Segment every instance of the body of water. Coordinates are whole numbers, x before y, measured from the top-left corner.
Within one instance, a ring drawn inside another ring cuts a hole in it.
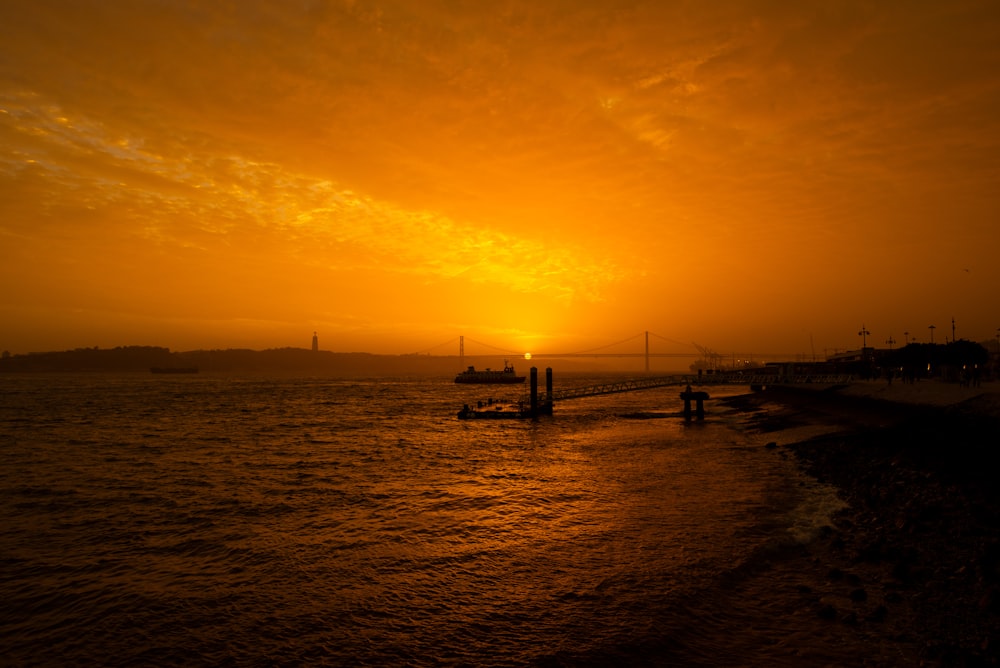
[[[815,648],[789,646],[774,637],[808,638],[814,615],[776,622],[774,601],[740,585],[765,563],[824,523],[836,502],[831,490],[806,480],[790,461],[741,428],[741,417],[710,402],[705,423],[685,424],[680,418],[635,419],[636,412],[679,412],[678,387],[576,400],[557,405],[555,415],[534,421],[460,421],[454,416],[463,403],[518,390],[453,385],[450,378],[353,380],[85,374],[0,376],[0,650],[7,665],[657,665],[792,664]],[[834,661],[837,649],[819,650],[820,662]],[[602,380],[557,377],[557,385]],[[709,388],[713,396],[745,390]]]

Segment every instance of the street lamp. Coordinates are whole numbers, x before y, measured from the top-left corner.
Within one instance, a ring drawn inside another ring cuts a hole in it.
[[[862,336],[863,342],[862,350],[866,349],[866,336],[872,334],[863,325],[861,330],[858,333],[859,336]]]
[[[890,334],[890,336],[886,341],[886,342],[889,346],[890,352],[894,343],[896,343],[896,342]]]
[[[931,325],[927,328],[930,329],[930,343],[933,344],[934,342],[934,331],[937,327],[935,325]]]
[[[908,339],[909,333],[908,331],[904,331],[904,345],[908,345]]]

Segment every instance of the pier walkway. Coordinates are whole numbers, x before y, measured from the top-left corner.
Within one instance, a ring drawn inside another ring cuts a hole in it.
[[[576,388],[569,388],[553,392],[550,398],[552,402],[587,397],[635,391],[669,386],[748,385],[752,387],[809,383],[824,384],[847,384],[854,380],[853,376],[840,374],[828,375],[813,374],[807,375],[786,375],[741,373],[700,375],[685,374],[648,378],[639,378]]]
[[[581,387],[570,388],[554,391],[552,387],[552,369],[546,369],[546,392],[538,393],[537,368],[531,368],[530,402],[524,400],[510,404],[488,402],[485,407],[481,401],[476,407],[466,404],[458,414],[459,419],[490,418],[534,418],[543,414],[551,415],[556,402],[574,399],[672,386],[685,386],[689,389],[680,395],[685,401],[685,416],[690,418],[690,401],[697,400],[699,418],[703,416],[703,401],[709,397],[706,392],[692,392],[691,386],[747,385],[756,390],[770,386],[811,383],[830,385],[846,385],[854,381],[853,376],[840,374],[780,375],[772,373],[686,374],[631,379]]]

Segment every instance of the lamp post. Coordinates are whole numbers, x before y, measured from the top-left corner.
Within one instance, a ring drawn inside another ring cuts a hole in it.
[[[866,329],[866,328],[863,324],[861,329],[857,334],[862,337],[862,343],[861,358],[862,362],[868,363],[870,362],[870,358],[867,351],[867,336],[870,335],[870,331]],[[866,378],[867,376],[867,370],[866,373]]]
[[[889,346],[890,351],[892,351],[892,347],[894,343],[897,343],[891,335],[890,336],[886,341],[886,342]]]
[[[909,333],[908,331],[904,331],[904,345],[908,345],[908,339]]]
[[[937,327],[935,325],[931,325],[927,327],[930,331],[930,343],[933,344],[934,342],[934,331]]]

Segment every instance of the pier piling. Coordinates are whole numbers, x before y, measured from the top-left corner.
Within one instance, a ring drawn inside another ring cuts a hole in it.
[[[541,410],[547,415],[553,415],[553,373],[551,367],[546,367],[546,396]]]
[[[692,420],[692,411],[691,402],[694,401],[696,405],[695,410],[695,415],[699,421],[704,419],[704,401],[709,398],[708,393],[702,391],[698,392],[694,392],[689,384],[684,392],[680,392],[680,397],[684,402],[683,414],[686,421]]]
[[[530,372],[530,413],[532,418],[537,417],[538,413],[538,376],[537,367],[531,367]]]

